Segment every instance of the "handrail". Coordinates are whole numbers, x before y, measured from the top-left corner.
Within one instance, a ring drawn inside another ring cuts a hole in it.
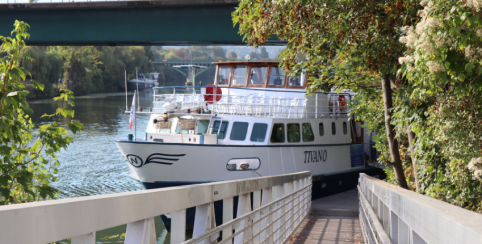
[[[305,96],[305,92],[265,89],[235,88],[224,88],[223,94],[216,95],[221,97],[220,101],[215,101],[211,103],[204,101],[203,91],[195,88],[204,88],[199,86],[189,87],[183,86],[179,87],[170,87],[154,88],[154,92],[153,111],[160,113],[170,113],[181,110],[187,110],[183,112],[194,112],[200,109],[213,114],[229,114],[261,117],[284,118],[321,118],[325,116],[333,117],[347,116],[350,112],[349,102],[353,100],[350,93],[317,93],[316,96]],[[169,98],[170,105],[166,105],[165,98]],[[168,108],[175,108],[175,110],[164,110],[165,106]],[[346,98],[341,100],[342,95]],[[324,94],[324,96],[317,96],[320,94]],[[296,92],[294,93],[284,93],[286,92]],[[346,104],[342,106],[344,100]],[[253,93],[249,91],[258,92]]]
[[[254,219],[268,208],[278,204],[268,215],[274,219],[274,223],[283,220],[280,226],[288,231],[293,224],[292,220],[277,212],[287,212],[289,216],[294,216],[300,221],[307,215],[310,204],[311,194],[311,172],[300,172],[300,173],[227,181],[213,183],[130,192],[29,203],[4,206],[0,206],[0,235],[4,243],[48,243],[72,237],[72,244],[80,243],[80,240],[88,240],[84,243],[94,243],[96,231],[128,223],[125,244],[136,244],[155,243],[155,235],[154,216],[171,213],[171,243],[180,243],[185,241],[186,215],[186,209],[196,207],[195,233],[203,234],[207,231],[216,228],[214,220],[214,201],[223,200],[224,211],[232,210],[234,197],[239,196],[238,205],[238,215],[243,217],[237,223],[243,222],[247,224],[246,218]],[[248,238],[256,230],[256,226],[261,226],[261,222],[251,225],[247,225],[248,229],[239,228],[233,221],[230,225],[222,228],[234,228],[239,236],[244,234]],[[251,211],[250,195],[253,195],[253,207],[255,211]],[[289,233],[282,234],[276,234],[277,238],[287,237]],[[223,219],[224,224],[232,219]],[[246,206],[245,210],[239,207]],[[257,211],[262,206],[267,206]]]
[[[359,178],[360,212],[360,222],[365,238],[365,243],[390,243],[382,236],[388,236],[393,243],[406,243],[423,244],[430,243],[453,244],[451,243],[469,244],[482,243],[482,215],[421,194],[410,191],[366,175],[362,173]],[[374,224],[370,226],[366,224],[367,220]],[[367,216],[364,215],[364,211],[368,212]],[[371,215],[370,212],[374,212],[375,216]]]

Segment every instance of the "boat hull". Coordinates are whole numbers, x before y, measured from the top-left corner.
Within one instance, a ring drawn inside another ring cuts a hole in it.
[[[363,161],[354,165],[351,155],[351,148],[353,144],[331,144],[293,145],[287,144],[274,146],[270,145],[263,146],[257,145],[218,145],[175,143],[162,143],[139,141],[116,141],[117,145],[125,157],[132,172],[143,183],[155,183],[167,186],[182,185],[249,178],[285,174],[306,171],[312,172],[312,176],[331,174],[342,172],[364,167]],[[244,170],[228,170],[228,164],[231,160],[253,160],[260,163],[255,170],[250,169]]]

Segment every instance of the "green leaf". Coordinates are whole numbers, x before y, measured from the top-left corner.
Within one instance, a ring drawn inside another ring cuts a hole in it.
[[[465,70],[468,72],[471,72],[474,67],[474,66],[472,62],[468,62],[465,66]]]
[[[40,90],[43,91],[44,89],[44,85],[39,83],[34,80],[31,80],[35,88]]]

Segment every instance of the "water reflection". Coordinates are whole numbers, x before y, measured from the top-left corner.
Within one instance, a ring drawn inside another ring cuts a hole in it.
[[[73,135],[74,141],[66,150],[62,150],[58,155],[60,163],[58,177],[58,182],[51,184],[60,191],[59,198],[66,198],[114,193],[139,190],[143,189],[141,183],[129,176],[130,171],[114,141],[120,139],[126,139],[128,134],[134,132],[129,129],[129,114],[125,114],[126,107],[125,103],[126,97],[120,96],[79,98],[75,100],[75,119],[79,120],[84,126],[82,133]],[[59,102],[47,101],[30,102],[31,108],[35,111],[31,118],[36,126],[52,121],[52,118],[39,118],[46,113],[54,113],[59,106]],[[124,225],[97,232],[97,243],[120,243],[114,239],[106,241],[103,237],[115,235],[125,232],[126,225]],[[149,115],[137,115],[137,137],[142,138],[146,130]],[[159,217],[156,217],[156,228],[158,243],[169,243],[166,232]],[[152,91],[141,92],[140,101],[141,107],[148,109],[152,103]],[[128,98],[129,110],[132,100],[132,94]]]

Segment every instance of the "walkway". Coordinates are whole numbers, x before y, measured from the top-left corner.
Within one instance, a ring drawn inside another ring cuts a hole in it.
[[[289,243],[297,244],[306,243],[313,244],[317,243],[328,244],[360,244],[364,243],[359,221],[358,196],[357,189],[348,191],[312,201],[311,211],[309,215],[300,226],[295,233],[293,238]]]

